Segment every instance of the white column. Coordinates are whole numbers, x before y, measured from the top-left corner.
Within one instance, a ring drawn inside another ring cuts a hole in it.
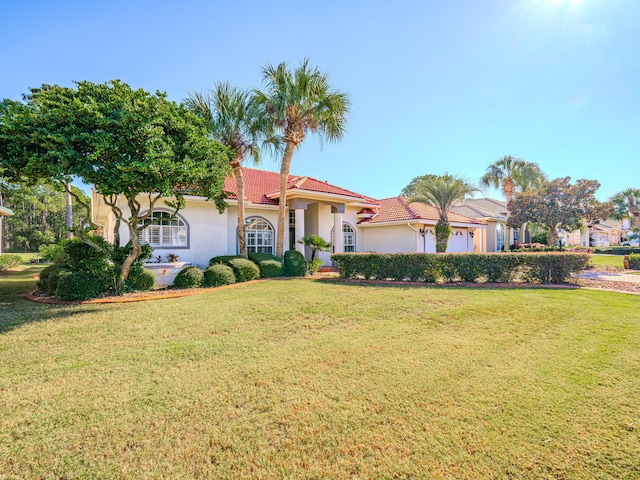
[[[338,213],[334,213],[334,253],[343,253],[344,249],[343,244],[342,218],[342,214]]]
[[[0,254],[4,253],[2,251],[3,244],[2,241],[2,228],[3,218],[4,217],[0,216]]]
[[[304,233],[305,231],[304,226],[305,220],[304,209],[294,209],[295,215],[295,249],[305,255],[305,245],[298,243],[298,240],[305,236]]]

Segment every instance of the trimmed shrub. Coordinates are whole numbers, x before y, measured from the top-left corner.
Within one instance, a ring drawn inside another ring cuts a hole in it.
[[[226,256],[220,256],[214,257],[209,260],[209,264],[210,266],[216,264],[228,264],[229,261],[233,259],[243,258],[242,256],[236,255],[228,255]]]
[[[261,277],[265,278],[280,277],[284,275],[284,267],[282,259],[274,255],[263,253],[250,252],[248,256],[250,260],[257,264],[260,270]]]
[[[57,266],[57,268],[53,269],[48,275],[44,289],[45,295],[56,295],[59,280],[63,277],[72,273],[71,271],[63,267]]]
[[[625,255],[636,254],[640,254],[640,247],[634,247],[618,246],[616,247],[595,247],[592,253],[601,254]]]
[[[202,284],[205,287],[217,287],[236,283],[234,272],[232,268],[223,264],[215,264],[205,269]]]
[[[62,245],[65,256],[60,264],[72,272],[84,272],[102,275],[106,277],[111,275],[112,268],[110,262],[114,247],[101,237],[92,236],[90,240],[102,246],[102,250],[96,249],[77,238],[72,238],[64,241]]]
[[[187,266],[180,270],[174,279],[173,286],[181,288],[188,288],[197,287],[201,286],[203,278],[203,273],[201,269],[195,266]]]
[[[277,261],[282,262],[281,258],[271,254],[265,253],[251,252],[247,254],[249,259],[257,264],[261,261],[268,260],[273,260]]]
[[[280,277],[284,276],[284,267],[282,261],[278,260],[263,260],[257,263],[260,271],[261,278],[267,278]]]
[[[21,262],[21,257],[18,255],[4,254],[0,256],[0,272],[8,269],[12,269],[18,266]]]
[[[56,297],[62,300],[87,300],[98,296],[105,291],[105,285],[102,277],[95,274],[84,272],[76,272],[72,273],[67,273],[61,276],[58,281],[56,293]]]
[[[255,263],[250,260],[243,258],[235,258],[228,261],[228,266],[232,268],[234,272],[236,281],[240,283],[260,278],[260,269]]]
[[[589,260],[589,254],[566,252],[553,253],[499,253],[477,254],[466,253],[462,254],[390,254],[356,253],[334,254],[332,258],[340,268],[341,278],[354,278],[359,276],[367,279],[420,280],[434,282],[440,279],[452,281],[458,278],[468,282],[477,282],[482,278],[489,282],[509,282],[517,278],[523,282],[564,283],[573,272],[581,271],[587,267]]]
[[[630,269],[633,269],[640,270],[640,254],[632,254],[630,255],[629,256],[629,265]]]
[[[147,291],[156,286],[156,281],[157,281],[155,273],[142,268],[139,270],[132,270],[129,275],[124,284],[124,291]]]
[[[284,271],[286,276],[304,276],[307,271],[307,263],[304,257],[301,253],[296,250],[289,250],[284,253]]]
[[[47,288],[47,284],[49,276],[55,270],[61,268],[57,265],[50,265],[41,270],[39,275],[39,279],[37,282],[37,288],[42,291],[45,292]]]

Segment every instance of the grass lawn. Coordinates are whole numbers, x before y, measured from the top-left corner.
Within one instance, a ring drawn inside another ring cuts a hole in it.
[[[297,280],[269,281],[184,298],[141,303],[73,306],[50,306],[26,302],[18,293],[28,290],[40,266],[33,266],[19,274],[0,274],[0,478],[223,478],[564,478],[640,478],[640,299],[636,296],[585,290],[519,289],[511,290],[357,286]]]
[[[612,255],[596,254],[592,254],[591,259],[592,265],[597,266],[614,266],[618,267],[623,268],[623,263],[624,255]]]

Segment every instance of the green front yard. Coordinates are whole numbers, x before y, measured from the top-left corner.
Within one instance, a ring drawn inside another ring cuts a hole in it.
[[[20,273],[0,274],[0,478],[640,478],[640,299],[634,296],[595,291],[551,289],[484,289],[358,286],[297,280],[269,281],[178,299],[129,304],[54,306],[29,303],[18,294],[28,290],[39,265]]]
[[[624,255],[611,255],[595,254],[591,254],[591,262],[593,266],[613,266],[623,268],[623,263]]]

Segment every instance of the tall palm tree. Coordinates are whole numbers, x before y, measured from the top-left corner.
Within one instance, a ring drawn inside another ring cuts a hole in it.
[[[286,188],[292,160],[295,149],[305,138],[310,133],[318,135],[321,141],[336,142],[343,138],[347,119],[350,111],[350,101],[348,95],[339,91],[332,89],[327,76],[316,68],[309,66],[309,59],[305,58],[292,72],[284,61],[276,67],[269,64],[262,68],[265,85],[265,91],[256,91],[257,102],[261,105],[266,119],[265,126],[266,130],[278,134],[284,147],[280,172],[279,210],[277,233],[276,255],[281,257],[284,253],[285,219],[288,218],[286,207]]]
[[[242,165],[245,158],[248,154],[255,162],[259,164],[261,153],[261,145],[265,140],[258,127],[260,123],[260,111],[251,92],[239,89],[226,82],[217,82],[211,91],[204,94],[199,92],[192,92],[185,101],[186,106],[200,117],[206,121],[210,132],[213,138],[234,151],[234,157],[230,163],[237,187],[237,200],[238,238],[239,254],[247,258],[247,252],[245,231],[244,182]]]
[[[507,155],[488,166],[486,173],[481,178],[479,183],[483,186],[500,188],[505,195],[507,207],[507,222],[509,217],[509,203],[512,199],[515,192],[523,192],[528,191],[539,186],[547,179],[540,169],[537,163],[527,161]],[[510,239],[510,228],[507,226],[507,239]]]
[[[435,228],[436,244],[436,252],[446,252],[451,231],[450,225],[448,219],[448,211],[458,202],[467,199],[470,195],[479,190],[476,186],[463,179],[444,173],[446,174],[440,176],[434,175],[427,175],[414,179],[408,187],[402,193],[410,193],[411,201],[415,201],[427,203],[431,205],[437,209],[439,218],[438,222]]]

